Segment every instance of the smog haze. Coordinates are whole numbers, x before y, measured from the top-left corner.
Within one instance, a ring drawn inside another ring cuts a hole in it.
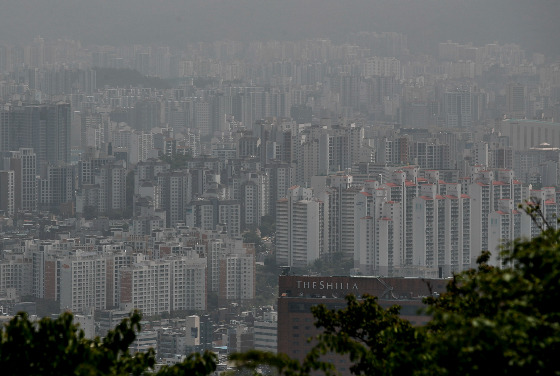
[[[529,2],[520,0],[361,0],[340,1],[328,0],[161,0],[157,1],[137,0],[110,1],[106,0],[2,0],[0,15],[0,35],[2,40],[17,43],[28,40],[38,35],[48,38],[70,37],[86,43],[102,44],[163,43],[180,47],[187,42],[221,40],[299,40],[307,38],[329,38],[342,41],[349,33],[361,31],[392,31],[407,34],[411,46],[420,49],[429,47],[446,40],[479,44],[495,42],[521,44],[526,50],[558,55],[560,46],[552,37],[560,34],[560,24],[556,21],[560,11],[560,2],[552,0],[538,0]]]

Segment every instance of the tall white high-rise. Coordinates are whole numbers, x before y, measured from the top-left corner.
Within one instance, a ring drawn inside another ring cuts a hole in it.
[[[200,257],[197,253],[193,253],[189,256],[181,256],[170,259],[171,263],[173,293],[171,297],[171,310],[187,310],[191,311],[195,310],[202,311],[206,310],[206,297],[207,293],[206,286],[207,257]]]
[[[121,269],[120,276],[120,303],[121,309],[127,310],[138,309],[146,316],[151,316],[160,314],[165,312],[169,313],[171,309],[171,298],[172,272],[171,262],[164,260],[156,261],[152,260],[135,263],[129,267]]]
[[[73,312],[85,312],[91,308],[100,309],[102,310],[106,308],[106,262],[105,258],[97,254],[76,252],[75,255],[63,258],[57,260],[57,270],[59,274],[59,297],[61,310],[69,310]]]
[[[471,222],[470,197],[461,193],[461,186],[449,184],[446,188],[446,195],[438,194],[437,185],[422,185],[420,196],[413,201],[414,212],[413,233],[414,238],[413,247],[413,265],[437,270],[438,277],[450,277],[452,273],[461,271],[471,266]]]
[[[219,299],[220,305],[224,306],[231,301],[245,301],[254,299],[256,286],[255,277],[256,279],[255,259],[253,254],[248,252],[244,254],[230,253],[224,256],[220,261],[220,276]]]
[[[21,148],[17,151],[12,151],[8,153],[8,157],[4,158],[4,164],[8,170],[14,170],[14,210],[36,211],[37,207],[37,182],[36,178],[37,172],[37,157],[32,148]]]
[[[185,217],[186,209],[192,198],[192,180],[191,176],[187,170],[178,171],[161,173],[157,176],[157,180],[160,194],[157,206],[165,210],[167,215],[166,222],[169,226],[174,226],[178,223],[185,223]]]
[[[530,236],[531,228],[531,222],[529,216],[525,215],[522,211],[518,210],[512,199],[501,199],[498,205],[498,209],[489,214],[488,219],[489,226],[488,233],[488,243],[491,256],[489,264],[498,266],[502,264],[499,258],[499,250],[501,246],[509,243],[516,239],[526,236]]]
[[[277,230],[276,259],[278,265],[304,268],[317,259],[325,252],[326,229],[325,222],[325,203],[312,197],[312,190],[296,186],[290,189],[287,198],[278,201],[276,216]]]
[[[120,212],[126,210],[126,170],[123,161],[116,161],[101,166],[94,177],[95,183],[99,185],[98,208],[97,207],[98,213],[102,213],[107,214],[115,212]]]

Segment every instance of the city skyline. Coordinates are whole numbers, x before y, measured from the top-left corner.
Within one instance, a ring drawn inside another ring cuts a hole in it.
[[[176,363],[194,351],[210,350],[221,354],[257,348],[304,356],[303,337],[312,334],[309,307],[324,299],[341,308],[346,292],[378,293],[384,305],[399,304],[416,325],[425,322],[426,317],[410,315],[431,292],[422,281],[431,280],[441,292],[446,280],[473,267],[489,251],[488,266],[505,267],[498,251],[520,238],[537,239],[544,227],[558,228],[560,205],[560,46],[553,38],[560,33],[555,17],[560,5],[548,0],[532,2],[496,0],[375,0],[282,2],[245,0],[130,2],[25,0],[0,6],[0,306],[6,315],[21,310],[45,316],[72,311],[89,336],[103,335],[132,309],[139,309],[150,322],[129,349],[139,353],[155,347],[159,363]],[[542,216],[530,217],[535,208]]]

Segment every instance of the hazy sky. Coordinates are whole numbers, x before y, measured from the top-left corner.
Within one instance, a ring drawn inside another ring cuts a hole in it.
[[[539,51],[560,56],[560,43],[557,39],[560,34],[560,0],[324,0],[0,0],[0,41],[28,43],[34,36],[55,37],[70,37],[87,43],[108,44],[153,43],[174,45],[179,47],[187,41],[226,39],[239,40],[272,39],[293,40],[324,36],[338,41],[351,31],[395,31],[407,34],[411,44],[424,41],[433,46],[438,41],[449,39],[460,42],[473,41],[477,44],[495,41],[520,43],[527,51]]]

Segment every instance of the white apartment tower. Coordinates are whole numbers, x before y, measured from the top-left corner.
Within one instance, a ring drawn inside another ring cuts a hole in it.
[[[222,306],[231,301],[237,301],[250,300],[254,299],[256,286],[255,281],[256,276],[254,255],[248,252],[244,254],[235,254],[231,253],[224,256],[220,261],[220,278],[219,301]]]
[[[166,223],[170,226],[174,226],[178,223],[185,223],[185,215],[187,207],[192,198],[192,179],[190,173],[186,170],[181,171],[177,171],[161,173],[157,176],[158,185],[160,194],[157,206],[165,210],[166,210]]]
[[[446,123],[447,127],[454,128],[460,127],[461,128],[469,128],[472,126],[472,122],[471,105],[472,107],[471,93],[469,89],[458,89],[454,91],[445,92],[445,109]]]
[[[208,291],[212,292],[216,292],[219,290],[220,272],[220,260],[226,252],[226,248],[225,243],[223,239],[211,239],[206,243],[207,263],[207,277],[208,281],[207,285]]]
[[[499,256],[500,246],[507,244],[521,237],[530,235],[530,218],[521,211],[518,210],[512,199],[501,199],[498,205],[498,210],[489,214],[489,223],[488,238],[489,249],[491,253],[491,257],[489,262],[491,265],[500,266],[501,262]]]
[[[171,308],[171,299],[170,295],[171,291],[172,278],[171,261],[159,260],[157,261],[141,261],[121,270],[120,275],[120,303],[121,309],[127,310],[138,309],[146,316],[151,316],[160,314],[164,312],[170,312]]]
[[[58,297],[60,301],[60,308],[62,311],[67,310],[76,313],[80,312],[85,313],[88,309],[93,308],[102,310],[106,308],[106,262],[105,258],[93,253],[83,253],[77,250],[75,255],[63,258],[57,260],[57,269],[60,280]]]
[[[32,294],[33,281],[32,264],[28,258],[22,253],[12,253],[11,251],[5,250],[3,255],[3,259],[0,262],[0,296],[5,297],[9,289],[14,289],[16,293],[19,297],[28,296]]]
[[[107,252],[104,256],[106,260],[107,277],[106,282],[107,309],[113,309],[119,307],[120,301],[120,274],[121,270],[131,265],[134,260],[134,256],[129,252],[120,250],[118,251],[113,251]]]
[[[458,272],[470,267],[471,259],[471,222],[470,197],[461,193],[461,184],[447,184],[445,195],[437,194],[437,185],[421,185],[421,195],[414,200],[414,213],[413,234],[414,238],[413,259],[413,265],[433,269],[441,277],[450,277],[454,272]]]
[[[468,189],[468,195],[471,199],[471,214],[472,218],[471,225],[472,238],[471,249],[471,265],[476,267],[476,261],[481,251],[486,250],[494,252],[488,241],[489,237],[488,232],[489,227],[488,216],[493,212],[499,210],[499,206],[500,200],[507,199],[513,200],[514,206],[523,203],[523,192],[521,182],[515,180],[513,171],[505,169],[494,171],[483,170],[480,166],[476,166],[472,168],[470,180],[471,183],[467,185]]]
[[[325,204],[325,218],[328,234],[328,243],[327,241],[325,252],[330,253],[342,253],[346,259],[352,260],[354,258],[355,240],[354,236],[355,224],[355,199],[361,188],[352,186],[352,176],[340,176],[339,175],[326,178],[330,182],[324,193],[318,196]]]
[[[8,169],[14,171],[14,210],[35,211],[37,208],[37,182],[36,178],[37,172],[37,157],[32,148],[21,148],[17,151],[13,151],[9,152],[9,156],[5,159],[4,164]]]
[[[376,250],[373,256],[373,274],[383,276],[392,276],[396,268],[402,265],[403,257],[402,249],[403,241],[402,223],[401,219],[402,211],[402,203],[392,201],[388,201],[383,204],[382,212],[381,216],[375,222],[375,246]]]
[[[288,197],[277,201],[276,221],[277,225],[277,245],[276,256],[278,265],[304,268],[322,255],[325,250],[325,207],[324,202],[313,198],[311,189],[295,186],[289,189]]]
[[[207,259],[193,252],[191,255],[178,257],[170,259],[171,264],[172,276],[171,310],[197,310],[202,311],[206,310],[206,279]]]
[[[113,212],[125,211],[126,207],[126,170],[123,161],[114,161],[116,162],[106,164],[100,167],[97,174],[95,176],[95,183],[99,185],[98,210],[99,213],[107,214]]]

